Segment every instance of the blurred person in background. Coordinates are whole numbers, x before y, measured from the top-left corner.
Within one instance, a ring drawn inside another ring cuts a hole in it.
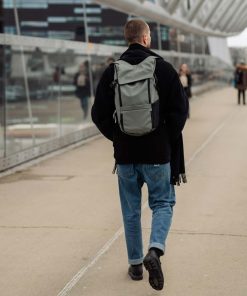
[[[102,63],[96,63],[93,69],[93,82],[94,96],[96,93],[96,89],[100,79],[102,77],[103,73],[105,70],[110,64],[115,62],[115,61],[114,57],[110,56]]]
[[[89,110],[88,102],[90,95],[90,87],[89,70],[89,66],[88,61],[86,61],[79,66],[79,71],[75,74],[74,79],[74,84],[76,88],[75,93],[76,97],[81,100],[80,101],[81,107],[84,113],[84,119],[86,119],[88,115],[88,108]]]
[[[182,64],[179,69],[179,76],[181,83],[188,98],[189,100],[192,96],[191,88],[192,84],[192,79],[190,71],[187,64]],[[188,118],[190,117],[190,109],[189,107]]]
[[[241,62],[240,65],[236,65],[235,76],[234,74],[235,80],[235,87],[238,91],[238,105],[240,105],[241,101],[241,95],[243,98],[243,105],[247,104],[246,103],[245,98],[245,93],[247,86],[247,65],[244,64],[244,62]]]

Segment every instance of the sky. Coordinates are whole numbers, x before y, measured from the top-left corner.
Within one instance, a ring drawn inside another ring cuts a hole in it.
[[[236,36],[227,38],[227,43],[229,47],[246,47],[247,49],[247,27],[241,34]]]

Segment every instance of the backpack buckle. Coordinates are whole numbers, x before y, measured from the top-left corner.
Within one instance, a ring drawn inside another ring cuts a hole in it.
[[[118,83],[118,81],[117,80],[114,80],[110,83],[110,87],[113,89],[115,89],[115,87]]]
[[[113,114],[114,123],[116,124],[117,122],[117,111],[115,110]]]

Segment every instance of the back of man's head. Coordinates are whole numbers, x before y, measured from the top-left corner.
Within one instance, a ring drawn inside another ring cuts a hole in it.
[[[144,21],[140,19],[133,19],[129,21],[128,21],[125,26],[124,29],[124,34],[125,38],[128,43],[128,44],[139,43],[145,45],[145,39],[147,39],[150,37],[150,30],[148,24]],[[146,41],[150,43],[148,45],[147,43],[148,48],[150,46],[151,38],[150,41],[148,40]]]

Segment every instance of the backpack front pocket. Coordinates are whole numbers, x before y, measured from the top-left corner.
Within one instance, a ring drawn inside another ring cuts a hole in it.
[[[132,106],[126,107],[119,112],[121,112],[120,116],[122,116],[120,120],[122,124],[122,131],[126,133],[134,135],[139,136],[146,134],[152,131],[152,118],[151,114],[152,110],[151,105],[147,104],[148,105],[136,106],[135,105],[136,109]]]

